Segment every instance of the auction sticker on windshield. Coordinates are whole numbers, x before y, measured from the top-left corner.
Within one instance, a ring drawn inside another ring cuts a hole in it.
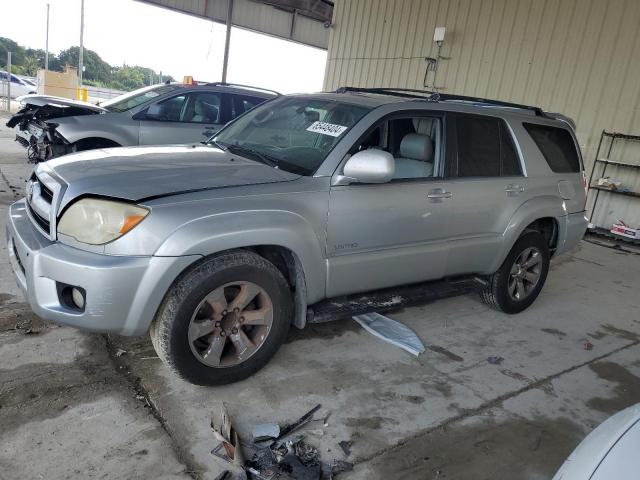
[[[337,137],[341,135],[349,127],[318,121],[314,121],[306,130],[310,132],[323,134],[328,136]]]

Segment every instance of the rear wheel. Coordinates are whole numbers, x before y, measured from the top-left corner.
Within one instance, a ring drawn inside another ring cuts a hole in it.
[[[198,265],[182,277],[170,290],[150,330],[153,344],[160,358],[184,379],[199,385],[216,385],[234,382],[249,376],[266,364],[275,353],[287,335],[292,317],[292,302],[289,287],[279,270],[264,258],[250,252],[236,251],[213,257]]]
[[[512,314],[520,312],[530,306],[539,294],[545,282],[549,267],[550,255],[548,246],[544,238],[539,232],[531,231],[525,233],[518,239],[505,260],[499,270],[489,277],[487,284],[481,293],[481,297],[485,303],[497,310]]]

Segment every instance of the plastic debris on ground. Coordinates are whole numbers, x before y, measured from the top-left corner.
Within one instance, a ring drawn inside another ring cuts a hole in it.
[[[315,413],[322,407],[320,403],[313,408],[293,423],[287,424],[283,426],[280,430],[280,435],[276,438],[282,438],[286,436],[299,428],[312,420]]]
[[[257,449],[252,458],[246,462],[246,471],[252,478],[260,480],[285,479],[308,480],[320,480],[322,473],[322,467],[317,449],[304,441],[301,436],[293,440],[282,442],[275,442],[270,446]]]
[[[211,420],[211,427],[213,430],[214,436],[220,443],[212,450],[212,454],[235,465],[244,466],[244,460],[237,432],[232,425],[224,403],[222,403],[218,417]]]
[[[352,318],[361,325],[366,330],[373,335],[383,340],[395,345],[416,356],[425,352],[425,346],[413,331],[401,323],[374,312],[355,316]]]
[[[353,443],[352,441],[342,441],[338,444],[348,458],[351,452],[351,447]]]
[[[252,451],[249,445],[245,445],[247,453],[251,450],[252,455],[245,463],[245,472],[249,480],[330,480],[340,473],[353,470],[353,463],[333,458],[329,463],[322,462],[318,449],[306,440],[305,435],[324,435],[323,429],[307,429],[301,434],[294,435],[293,432],[312,422],[321,422],[324,427],[328,426],[329,412],[317,418],[313,418],[322,406],[318,404],[295,421],[281,425],[274,423],[268,423],[257,425],[252,429],[254,440]],[[352,441],[342,441],[339,445],[348,457]]]
[[[280,426],[276,423],[267,423],[254,426],[252,432],[253,442],[259,442],[276,439],[280,436]]]
[[[585,350],[589,351],[593,349],[594,345],[588,340],[585,339],[583,345],[584,350]]]
[[[504,358],[499,356],[489,356],[487,359],[488,363],[494,365],[501,365],[504,360]]]

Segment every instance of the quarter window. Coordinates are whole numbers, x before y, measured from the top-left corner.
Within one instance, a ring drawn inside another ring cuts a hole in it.
[[[511,135],[503,121],[496,117],[460,114],[456,116],[458,168],[458,177],[487,177],[514,176],[522,174],[520,163]]]
[[[574,173],[581,171],[580,161],[575,144],[571,134],[566,129],[537,124],[525,123],[523,125],[540,150],[552,171],[556,173]]]

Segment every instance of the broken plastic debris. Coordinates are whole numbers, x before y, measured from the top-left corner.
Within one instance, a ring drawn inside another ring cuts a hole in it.
[[[218,420],[212,419],[211,424],[215,438],[220,441],[220,445],[213,449],[211,453],[225,460],[237,465],[243,465],[244,461],[237,432],[233,428],[224,403],[222,403]]]
[[[120,348],[115,352],[115,356],[118,357],[120,357],[125,354],[127,353],[126,350]]]
[[[231,480],[231,472],[227,470],[224,470],[221,474],[214,478],[216,479],[213,480]]]
[[[344,461],[339,460],[335,460],[332,462],[331,469],[331,475],[336,474],[344,472],[353,470],[354,465],[352,463]]]
[[[338,444],[348,458],[351,452],[351,447],[353,443],[352,441],[342,441]]]
[[[422,342],[413,331],[401,323],[384,316],[374,312],[355,316],[352,318],[370,333],[381,339],[397,346],[416,356],[424,353],[425,348]]]
[[[280,435],[276,438],[281,438],[285,436],[307,423],[312,419],[314,414],[321,408],[321,404],[318,404],[308,412],[296,421],[290,424],[283,426],[280,430]]]
[[[253,442],[259,442],[272,439],[277,439],[280,435],[280,426],[276,423],[268,423],[254,426],[252,432]]]
[[[584,350],[588,350],[586,351],[592,350],[594,346],[590,341],[585,339],[584,342],[583,346]]]
[[[492,364],[493,365],[500,365],[504,360],[504,358],[499,356],[489,356],[487,359],[488,363]]]

